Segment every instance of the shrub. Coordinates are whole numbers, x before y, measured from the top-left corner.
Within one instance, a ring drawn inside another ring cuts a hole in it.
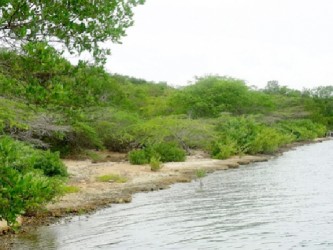
[[[100,118],[93,122],[93,125],[104,146],[109,150],[120,152],[127,151],[130,147],[131,142],[133,142],[135,137],[133,131],[133,126],[138,123],[139,119],[137,115],[126,112],[120,111],[113,108],[104,108],[100,110],[93,113]]]
[[[21,142],[13,140],[12,138],[6,136],[0,138],[0,165],[10,166],[15,169],[23,173],[31,171],[34,169],[38,169],[42,171],[44,175],[49,176],[67,176],[67,170],[65,166],[61,161],[59,157],[59,153],[53,153],[49,151],[36,150],[29,146]]]
[[[129,152],[129,160],[131,164],[140,165],[149,163],[149,161],[144,150],[136,150]]]
[[[237,146],[236,142],[231,140],[232,139],[226,139],[226,140],[219,142],[221,141],[214,142],[213,145],[212,150],[212,154],[213,158],[220,159],[226,159],[233,155],[235,155],[237,152]]]
[[[74,150],[81,150],[82,148],[93,149],[99,148],[97,149],[103,148],[103,145],[95,129],[86,123],[82,122],[77,122],[73,125],[74,133],[73,138],[71,138],[71,142],[70,143],[73,151]]]
[[[65,166],[61,161],[59,157],[59,152],[53,153],[48,150],[49,151],[41,151],[40,154],[35,155],[35,157],[32,156],[33,160],[33,166],[31,166],[35,169],[41,169],[45,175],[50,176],[67,176],[67,170]]]
[[[162,162],[180,162],[185,160],[186,156],[186,152],[174,143],[158,143],[160,144],[155,144],[147,147],[144,149],[131,151],[129,154],[129,159],[132,164],[139,164],[137,165],[145,164],[149,163],[153,157],[154,158],[157,159]]]
[[[151,171],[157,171],[161,169],[162,167],[160,160],[160,158],[158,157],[152,156],[150,160],[150,163]]]
[[[16,218],[26,212],[38,209],[43,205],[52,200],[59,194],[61,193],[60,187],[61,187],[59,180],[52,178],[48,178],[41,174],[35,171],[24,173],[22,173],[10,166],[2,165],[0,167],[0,220],[3,219],[7,221],[10,226],[14,226],[16,222]]]
[[[160,157],[161,162],[180,162],[185,161],[186,156],[186,152],[174,143],[160,143],[147,148],[152,152],[150,153],[152,157],[156,155]]]
[[[202,178],[206,176],[207,174],[206,170],[204,169],[197,169],[196,172],[196,177],[198,178]]]
[[[239,154],[248,153],[252,154],[261,153],[271,153],[277,150],[281,146],[292,141],[293,137],[288,132],[284,132],[273,127],[269,127],[266,125],[257,122],[252,118],[238,117],[236,118],[230,118],[223,122],[217,125],[217,130],[219,134],[219,138],[213,143],[212,150],[212,157],[220,159],[225,159],[235,154]],[[298,129],[304,129],[303,127]]]
[[[293,138],[290,135],[284,134],[273,128],[265,127],[263,125],[259,131],[254,139],[250,144],[250,146],[248,152],[252,154],[259,153],[272,153],[278,149],[281,146],[291,142]]]

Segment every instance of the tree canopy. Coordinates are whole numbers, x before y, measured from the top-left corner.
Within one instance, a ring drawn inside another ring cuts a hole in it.
[[[64,45],[71,53],[75,52],[80,53],[84,51],[91,52],[94,58],[98,60],[104,59],[110,52],[109,50],[101,47],[101,42],[110,41],[114,43],[119,43],[121,37],[125,36],[125,30],[133,24],[133,13],[132,8],[139,4],[143,4],[145,0],[4,0],[0,2],[0,40],[2,44],[13,48],[29,42],[44,42],[53,44],[58,43]]]

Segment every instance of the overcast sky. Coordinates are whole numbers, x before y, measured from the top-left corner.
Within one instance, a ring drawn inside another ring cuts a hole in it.
[[[146,0],[145,5],[135,8],[135,25],[127,30],[127,37],[123,38],[123,45],[112,45],[112,54],[106,66],[107,70],[113,73],[124,74],[155,81],[164,81],[172,85],[185,85],[195,77],[210,74],[225,75],[243,79],[250,85],[264,87],[269,80],[278,80],[280,84],[299,89],[304,87],[309,88],[321,85],[333,85],[333,0],[195,0]]]

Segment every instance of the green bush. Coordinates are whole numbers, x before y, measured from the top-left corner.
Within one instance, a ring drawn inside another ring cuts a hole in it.
[[[186,152],[174,143],[161,143],[153,145],[149,148],[148,146],[148,150],[152,152],[150,153],[151,157],[156,156],[156,155],[160,157],[160,161],[163,162],[180,162],[185,161],[186,156]]]
[[[207,173],[205,169],[197,169],[195,173],[197,178],[199,178],[199,179],[204,177],[208,174]]]
[[[251,143],[248,151],[250,154],[263,153],[272,153],[277,150],[281,146],[291,142],[293,139],[290,135],[284,134],[273,128],[262,126],[254,139]]]
[[[82,150],[83,149],[99,149],[103,148],[103,144],[97,133],[95,129],[87,123],[83,122],[75,122],[73,125],[74,132],[73,134],[73,138],[71,138],[69,144],[70,142],[71,149],[73,152]]]
[[[158,157],[152,156],[150,160],[150,164],[149,162],[151,169],[151,171],[159,171],[162,167],[160,160],[160,158]]]
[[[287,134],[292,134],[294,137],[296,141],[300,141],[309,140],[313,139],[317,137],[321,137],[325,135],[327,129],[324,125],[317,123],[312,122],[311,120],[305,119],[300,119],[298,120],[291,120],[283,121],[277,124],[277,128],[281,130],[283,132]]]
[[[134,150],[130,152],[129,153],[128,157],[131,164],[140,165],[149,163],[149,159],[148,158],[145,151],[143,150]]]
[[[157,144],[151,145],[144,149],[131,151],[129,154],[129,159],[132,164],[145,164],[149,163],[152,158],[155,158],[162,162],[178,162],[185,161],[186,156],[186,152],[182,149],[177,146],[177,144],[173,143],[161,143]]]
[[[59,157],[59,152],[53,153],[49,151],[42,151],[34,157],[33,162],[33,168],[36,169],[41,169],[46,176],[67,176],[67,170],[65,166],[61,161]]]
[[[225,159],[233,155],[247,153],[251,154],[262,153],[271,153],[275,151],[280,147],[294,140],[294,139],[290,132],[272,127],[268,127],[267,125],[256,122],[252,117],[231,117],[217,125],[217,131],[219,135],[218,139],[213,143],[212,150],[212,157],[220,159]],[[304,127],[299,127],[299,130],[304,130]]]
[[[0,137],[0,165],[9,166],[23,173],[31,171],[34,169],[38,169],[42,171],[44,175],[49,176],[67,176],[67,170],[65,166],[62,162],[59,157],[59,153],[53,153],[49,151],[36,150],[22,142],[16,141],[11,138],[7,136],[3,136],[5,137]]]
[[[104,108],[94,112],[93,116],[98,118],[92,122],[92,126],[96,129],[96,132],[105,147],[109,150],[120,152],[126,151],[130,148],[130,144],[135,140],[135,136],[133,131],[133,127],[140,121],[137,115],[132,113],[117,110],[113,108]]]
[[[59,154],[48,151],[36,150],[29,146],[21,142],[14,140],[8,136],[0,137],[0,219],[5,219],[11,226],[15,225],[17,216],[34,210],[42,206],[62,193],[62,178],[48,177],[53,176],[63,177],[67,175],[67,170],[59,158]]]
[[[15,226],[16,220],[17,217],[27,212],[34,211],[53,199],[61,193],[61,185],[59,180],[52,178],[48,178],[40,173],[35,171],[24,173],[22,173],[8,165],[0,165],[0,220],[3,219],[7,221],[10,226]]]
[[[225,140],[220,142],[218,141],[213,143],[212,149],[212,153],[213,158],[220,159],[226,159],[236,154],[237,152],[237,143],[228,138]]]

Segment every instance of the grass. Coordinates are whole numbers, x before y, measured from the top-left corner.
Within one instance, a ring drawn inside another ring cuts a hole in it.
[[[128,179],[126,177],[115,174],[110,174],[108,175],[104,175],[96,177],[97,180],[101,182],[108,182],[123,183],[127,182]]]
[[[207,175],[206,170],[202,169],[197,169],[196,172],[196,177],[198,178],[202,178],[206,176]]]
[[[76,186],[64,186],[63,189],[64,194],[74,193],[78,193],[80,190],[80,188]]]

